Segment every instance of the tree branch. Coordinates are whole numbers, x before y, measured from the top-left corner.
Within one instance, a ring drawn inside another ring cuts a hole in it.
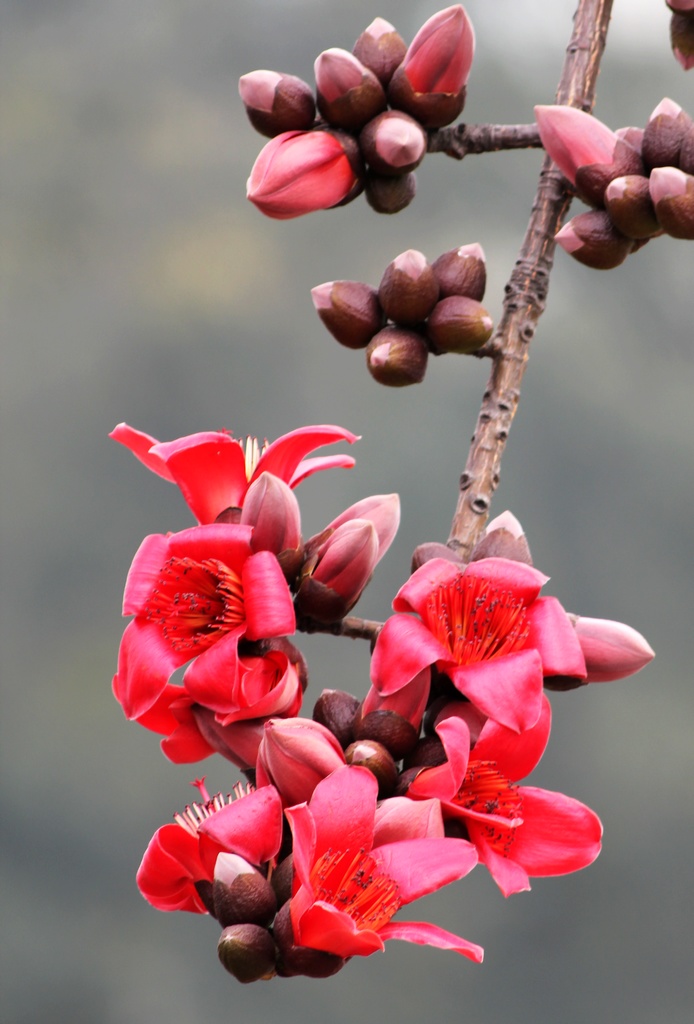
[[[487,124],[475,125],[460,124],[453,126],[429,132],[427,153],[442,152],[455,159],[461,160],[469,154],[478,154],[513,149],[542,148],[539,132],[536,124],[524,125],[501,125]]]
[[[493,355],[492,370],[483,398],[465,469],[461,476],[458,500],[447,544],[466,560],[484,528],[493,493],[498,485],[501,459],[520,396],[520,389],[529,353],[529,345],[545,307],[555,247],[554,237],[569,207],[571,195],[565,179],[549,159],[545,158],[523,244],[505,291],[504,310],[496,333],[490,344]],[[577,107],[590,113],[594,103],[599,66],[604,49],[613,0],[579,0],[572,36],[568,45],[556,97],[556,103]]]

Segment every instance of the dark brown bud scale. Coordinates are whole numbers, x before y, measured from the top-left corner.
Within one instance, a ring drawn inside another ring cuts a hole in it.
[[[379,303],[377,290],[362,282],[350,281],[336,281],[318,287],[311,290],[318,315],[328,330],[338,342],[348,348],[355,349],[365,348],[371,339],[385,324],[385,315]]]
[[[277,966],[277,974],[284,977],[303,975],[314,978],[325,978],[337,973],[344,965],[346,961],[339,956],[311,948],[295,945],[290,915],[291,899],[282,906],[275,919],[273,933],[279,952]]]
[[[630,175],[617,178],[608,185],[605,194],[605,202],[606,208],[615,227],[627,237],[635,239],[649,238],[662,232],[650,194],[649,178],[639,175]]]
[[[389,177],[368,172],[366,177],[365,186],[365,197],[368,203],[376,212],[384,214],[394,214],[399,212],[411,203],[416,193],[416,174],[412,172],[396,177]]]
[[[610,164],[590,164],[578,168],[575,175],[575,182],[578,195],[587,203],[596,207],[603,207],[605,189],[612,179],[626,175],[644,175],[644,165],[641,156],[629,143],[622,139],[618,139],[614,150],[613,159]]]
[[[378,799],[384,799],[392,794],[397,778],[397,770],[394,758],[384,745],[372,739],[356,740],[345,749],[345,758],[348,764],[365,767],[373,774],[378,783]]]
[[[273,938],[267,929],[253,924],[237,924],[225,928],[220,937],[217,948],[218,956],[223,966],[239,981],[244,984],[273,977],[275,973],[276,957],[276,947]]]
[[[381,18],[377,18],[359,37],[356,41],[352,51],[355,57],[375,74],[385,88],[396,69],[403,61],[407,48],[406,43],[392,25]]]
[[[400,65],[394,73],[388,88],[388,101],[393,108],[404,111],[414,118],[426,129],[440,128],[454,121],[463,110],[466,96],[466,86],[457,93],[418,93],[413,87],[408,77],[404,65]]]
[[[373,337],[366,350],[367,368],[376,381],[388,386],[399,387],[421,382],[425,374],[428,358],[428,347],[424,338],[419,332],[395,326],[387,326]]]
[[[394,259],[387,267],[382,277],[378,291],[379,302],[386,315],[397,324],[410,326],[420,323],[428,317],[436,304],[439,294],[439,286],[431,266],[422,253],[416,250],[407,250]]]
[[[439,256],[434,262],[432,267],[439,284],[441,299],[454,295],[466,296],[479,301],[483,299],[486,287],[486,266],[483,251],[479,245],[473,244],[448,251]]]
[[[418,730],[406,719],[395,712],[386,710],[380,710],[371,712],[355,723],[355,741],[369,739],[375,740],[387,749],[395,761],[400,760],[415,747],[418,737]]]
[[[344,749],[354,740],[354,724],[359,711],[360,701],[354,696],[344,691],[332,690],[325,690],[314,704],[312,719],[330,730]]]
[[[493,321],[486,309],[476,300],[463,296],[450,296],[437,303],[427,321],[426,330],[432,349],[435,353],[454,352],[464,354],[478,351],[491,336],[493,331]]]

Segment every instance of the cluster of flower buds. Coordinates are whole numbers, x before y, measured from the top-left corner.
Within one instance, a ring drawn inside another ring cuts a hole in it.
[[[672,12],[670,24],[670,36],[673,53],[684,70],[694,69],[694,0],[666,0],[667,5]]]
[[[366,349],[366,365],[373,378],[385,385],[399,387],[421,382],[425,374],[429,353],[476,353],[491,337],[494,322],[481,303],[486,285],[485,253],[477,242],[443,253],[431,265],[420,251],[411,249],[399,254],[387,267],[377,289],[358,281],[331,281],[312,288],[312,298],[320,319],[340,344],[353,349]]]
[[[238,87],[252,126],[271,139],[259,155],[248,179],[247,196],[265,215],[283,220],[321,209],[344,205],[364,191],[369,204],[380,213],[396,213],[414,198],[416,183],[414,172],[427,151],[427,131],[448,124],[462,112],[474,50],[474,30],[462,5],[454,5],[433,15],[417,33],[409,48],[391,24],[379,17],[359,36],[351,52],[338,48],[326,49],[315,61],[316,99],[309,84],[296,76],[262,69],[242,76]]]
[[[577,109],[563,106],[540,106],[535,108],[536,118],[544,148],[575,188],[577,195],[594,209],[571,218],[556,235],[556,241],[579,262],[596,269],[612,269],[655,236],[665,234],[682,239],[694,239],[694,120],[676,103],[666,97],[657,105],[644,129],[626,128],[614,132],[597,119]]]

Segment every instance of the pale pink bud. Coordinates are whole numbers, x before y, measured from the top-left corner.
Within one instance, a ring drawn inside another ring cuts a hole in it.
[[[636,673],[652,660],[655,655],[651,647],[640,633],[628,625],[615,621],[577,616],[573,624],[586,662],[587,682],[603,682],[619,679]]]
[[[302,570],[302,577],[295,603],[299,613],[325,623],[339,620],[354,606],[368,582],[379,559],[379,544],[377,531],[373,523],[366,520],[351,520],[343,523],[330,533],[325,541],[309,555]],[[311,540],[306,547],[311,550]]]
[[[383,85],[387,86],[395,70],[404,58],[407,48],[405,43],[392,24],[382,18],[377,17],[358,38],[353,48],[354,55],[368,68],[374,73]]]
[[[641,153],[644,133],[644,129],[639,127],[631,126],[616,129],[615,133],[618,138],[626,142],[639,153]]]
[[[272,551],[278,558],[284,570],[283,556],[290,557],[293,553],[300,556],[301,550],[301,527],[299,506],[295,495],[291,488],[276,475],[263,472],[249,487],[241,513],[240,523],[254,527],[250,545],[254,551],[265,550]]]
[[[352,131],[357,130],[386,108],[386,97],[382,86],[375,74],[367,68],[352,54],[340,48],[332,48],[321,53],[314,63],[317,91],[318,108],[325,119],[337,127]]]
[[[397,492],[386,495],[374,495],[361,500],[351,506],[343,512],[328,525],[327,530],[335,530],[344,523],[356,520],[367,520],[373,524],[376,531],[378,543],[378,560],[382,558],[392,543],[400,523],[400,500]]]
[[[371,375],[380,383],[388,386],[399,387],[421,382],[425,374],[428,358],[428,347],[426,341],[419,332],[395,326],[387,326],[373,337],[366,350],[367,367]]]
[[[555,236],[555,241],[568,253],[583,264],[595,269],[611,269],[621,264],[633,250],[636,243],[619,232],[613,225],[608,213],[603,210],[592,210],[578,215],[565,224]]]
[[[317,722],[302,718],[270,719],[265,725],[264,734],[258,751],[257,768],[257,787],[273,784],[279,792],[285,805],[290,806],[309,800],[317,783],[346,762],[339,743],[329,730]]]
[[[413,325],[423,321],[433,309],[439,295],[439,286],[431,266],[421,252],[410,248],[399,255],[387,266],[380,283],[378,291],[379,301],[387,316],[398,324]]]
[[[475,46],[474,29],[462,5],[454,5],[435,14],[420,29],[408,49],[403,62],[394,74],[389,87],[388,97],[392,106],[410,113],[426,128],[437,128],[449,123],[456,118],[464,106],[466,85],[472,64]]]
[[[446,352],[471,353],[479,350],[491,336],[493,331],[493,320],[485,308],[478,301],[464,296],[454,295],[443,299],[437,303],[427,321],[426,330],[433,351],[438,354]]]
[[[307,130],[312,126],[315,116],[315,103],[311,87],[301,79],[295,76],[267,70],[256,70],[239,78],[239,92],[249,119],[254,128],[262,134],[273,137],[283,132],[293,130]]]
[[[395,214],[408,206],[412,201],[416,192],[416,176],[414,172],[395,177],[391,177],[367,172],[365,187],[365,197],[368,203],[376,212],[384,214]]]
[[[359,144],[364,158],[370,169],[379,174],[390,175],[400,175],[414,170],[421,162],[427,150],[427,135],[416,120],[401,112],[389,110],[380,114],[364,127],[359,138]]]
[[[479,243],[471,243],[441,254],[431,265],[439,284],[441,299],[454,295],[462,295],[479,301],[483,298],[486,286],[486,267],[484,251]]]
[[[277,219],[287,219],[340,204],[360,185],[361,175],[346,150],[342,139],[334,133],[326,131],[303,132],[293,131],[283,133],[270,140],[263,149],[256,160],[247,183],[247,196],[265,215]]]
[[[694,176],[673,167],[660,167],[654,169],[650,176],[650,192],[655,208],[658,221],[665,232],[673,237],[694,240]]]
[[[654,109],[644,130],[642,152],[645,163],[651,168],[671,166],[678,167],[681,148],[688,133],[694,131],[694,125],[689,115],[676,102],[665,97]]]
[[[633,239],[648,238],[663,232],[657,219],[654,206],[650,196],[649,179],[641,175],[629,175],[613,179],[606,188],[604,198],[606,208],[615,227],[626,236]]]
[[[339,343],[351,349],[365,348],[375,333],[379,332],[385,321],[385,316],[379,304],[377,290],[364,283],[352,281],[333,281],[316,286],[310,292],[316,310],[321,320],[328,330]]]

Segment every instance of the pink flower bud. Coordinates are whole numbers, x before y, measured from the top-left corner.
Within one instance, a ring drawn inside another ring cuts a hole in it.
[[[587,682],[603,682],[619,679],[636,673],[654,658],[654,652],[643,636],[637,631],[628,625],[615,621],[577,616],[573,624],[585,659],[587,672]]]
[[[648,238],[663,232],[657,219],[650,193],[648,177],[638,175],[628,175],[613,179],[607,186],[604,197],[607,210],[614,225],[625,236],[635,239]]]
[[[300,557],[302,544],[300,514],[298,502],[291,488],[276,475],[265,472],[253,481],[247,492],[241,514],[241,523],[253,527],[251,546],[253,551],[266,550],[272,551],[277,557],[284,570],[283,558],[292,562],[294,555]]]
[[[484,558],[495,557],[500,557],[532,565],[532,558],[523,528],[515,516],[507,510],[488,523],[483,536],[473,549],[470,556],[470,561],[476,561]]]
[[[357,130],[386,108],[386,97],[382,86],[375,74],[367,68],[352,54],[340,48],[332,48],[320,54],[314,65],[317,88],[318,108],[325,119],[334,126],[352,131]]]
[[[286,719],[270,719],[265,725],[264,734],[258,751],[257,768],[257,788],[271,784],[278,790],[285,805],[290,806],[309,800],[318,782],[345,763],[343,752],[336,738],[323,726],[312,720],[300,718]]]
[[[377,290],[362,282],[348,281],[335,281],[324,283],[310,290],[314,306],[321,320],[328,330],[339,343],[351,349],[365,348],[371,339],[384,325],[385,316],[379,304]]]
[[[690,70],[694,65],[694,18],[688,9],[685,13],[673,12],[670,23],[670,38],[672,51],[677,61],[685,71]]]
[[[592,210],[578,215],[565,224],[555,236],[555,241],[568,253],[580,262],[594,269],[611,269],[621,264],[633,250],[636,243],[622,235],[613,225],[608,213],[602,210]]]
[[[363,129],[359,138],[359,143],[362,154],[370,169],[379,174],[397,176],[414,170],[421,162],[427,150],[427,135],[417,121],[402,112],[389,110],[380,114],[369,122]]]
[[[493,320],[485,308],[476,300],[463,296],[454,295],[443,299],[437,303],[427,321],[426,329],[433,351],[438,354],[446,352],[471,353],[480,349],[491,336],[493,331]]]
[[[239,92],[249,119],[254,128],[263,135],[273,137],[285,131],[298,130],[307,130],[312,126],[315,116],[315,103],[311,87],[301,79],[295,76],[267,70],[258,70],[242,76],[239,80]]]
[[[433,309],[439,295],[439,286],[431,266],[420,251],[409,249],[397,256],[387,267],[380,282],[378,293],[380,303],[387,316],[398,324],[413,325],[423,321]]]
[[[421,382],[424,376],[428,359],[428,348],[425,340],[419,332],[395,326],[387,326],[373,337],[366,350],[367,367],[370,373],[378,382],[388,386],[399,387]]]
[[[388,84],[395,70],[404,58],[407,48],[405,42],[392,25],[382,18],[377,17],[358,38],[353,48],[353,53],[361,62],[375,74],[384,87]]]
[[[247,184],[247,196],[265,215],[277,219],[287,219],[340,204],[361,184],[361,175],[347,152],[342,138],[329,131],[300,132],[300,131],[283,132],[268,142],[257,158]]]
[[[368,203],[376,212],[384,214],[393,214],[399,212],[411,203],[416,193],[416,176],[413,171],[398,177],[385,176],[367,172],[365,187],[365,196]]]
[[[464,106],[466,85],[474,56],[475,40],[473,27],[462,5],[454,5],[435,14],[422,26],[409,47],[402,64],[395,72],[390,84],[388,96],[392,106],[410,113],[426,128],[437,128],[449,123],[456,118]]]
[[[653,111],[645,128],[642,149],[642,153],[645,163],[651,168],[668,166],[679,167],[680,150],[687,134],[694,131],[694,124],[690,116],[676,103],[668,98],[664,98]]]
[[[325,541],[308,556],[303,568],[301,581],[295,602],[298,612],[318,621],[327,623],[341,619],[356,603],[369,580],[379,559],[379,544],[377,531],[373,523],[366,520],[352,520],[343,523],[330,533]],[[311,540],[306,549],[311,550]]]
[[[660,167],[653,170],[649,179],[651,197],[655,206],[656,215],[662,228],[672,237],[690,240],[694,239],[694,176],[673,167]]]
[[[374,495],[361,500],[349,507],[330,523],[326,530],[335,530],[343,524],[355,520],[366,520],[372,523],[376,530],[378,545],[378,561],[382,558],[390,546],[399,526],[400,520],[400,500],[397,493],[386,495]]]
[[[444,253],[435,260],[432,267],[439,284],[441,299],[454,295],[462,295],[479,301],[483,298],[486,286],[486,267],[484,251],[478,243],[472,243]]]
[[[641,155],[644,133],[644,129],[632,126],[628,126],[616,130],[617,137],[628,143],[634,149]]]

